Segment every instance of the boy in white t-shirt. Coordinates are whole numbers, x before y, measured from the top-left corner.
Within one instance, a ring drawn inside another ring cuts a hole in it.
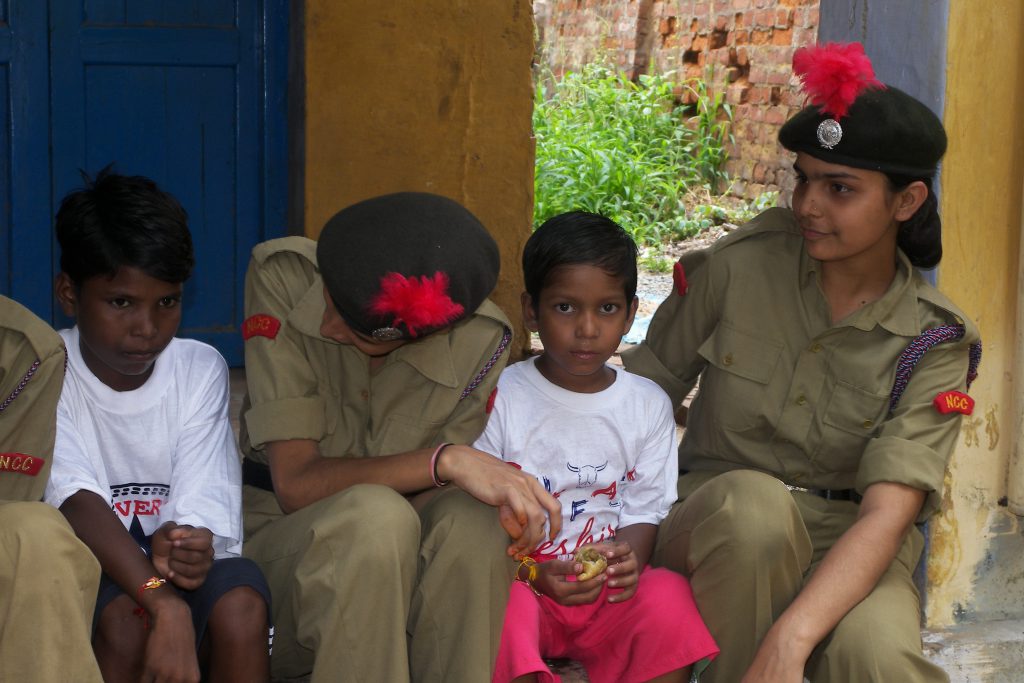
[[[55,223],[61,250],[61,271],[56,282],[57,299],[66,314],[75,318],[76,327],[60,331],[68,351],[68,368],[58,407],[55,455],[44,499],[62,511],[81,540],[94,552],[103,570],[94,620],[93,646],[105,681],[165,680],[199,681],[201,672],[216,681],[260,681],[269,679],[269,592],[260,570],[250,560],[239,557],[242,542],[240,464],[228,417],[227,365],[215,349],[197,341],[173,338],[180,324],[182,287],[195,262],[185,210],[147,178],[122,176],[104,171],[62,201]]]
[[[592,682],[688,681],[693,665],[717,655],[718,649],[698,614],[687,579],[668,570],[647,568],[658,527],[676,498],[675,485],[678,473],[672,412],[669,399],[655,383],[606,364],[632,323],[637,307],[636,247],[631,237],[613,221],[595,214],[575,211],[549,219],[529,238],[522,258],[527,291],[521,296],[524,320],[529,330],[539,333],[545,353],[507,368],[501,376],[488,425],[474,446],[534,475],[562,504],[562,532],[519,560],[517,581],[512,584],[493,681],[555,681],[543,660],[548,657],[570,657],[583,663]],[[588,546],[594,548],[607,566],[589,579],[583,576],[584,566],[573,553]]]

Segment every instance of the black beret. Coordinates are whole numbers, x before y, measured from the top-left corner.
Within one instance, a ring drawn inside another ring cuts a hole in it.
[[[815,105],[807,106],[784,124],[779,133],[779,141],[785,148],[795,152],[804,152],[826,162],[906,176],[931,177],[946,149],[947,139],[941,122],[931,110],[915,98],[894,87],[865,89],[854,101],[845,115],[837,120],[833,115],[824,113]]]
[[[328,292],[341,316],[353,330],[380,340],[410,339],[424,336],[473,313],[495,287],[500,264],[497,244],[476,217],[455,201],[433,194],[406,192],[375,197],[347,207],[327,221],[317,243],[318,266]]]

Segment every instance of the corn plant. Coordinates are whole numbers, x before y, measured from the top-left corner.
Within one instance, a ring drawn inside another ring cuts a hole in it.
[[[635,82],[604,64],[592,63],[559,79],[539,79],[535,92],[533,124],[536,139],[535,226],[557,213],[577,209],[603,213],[627,228],[639,244],[656,244],[697,234],[700,224],[687,218],[686,197],[696,188],[714,189],[724,180],[731,111],[720,95],[711,94],[703,82],[695,81],[684,84],[695,95],[696,105],[688,109],[676,102],[671,74],[643,75]]]

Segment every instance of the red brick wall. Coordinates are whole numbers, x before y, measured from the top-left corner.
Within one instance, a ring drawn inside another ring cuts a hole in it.
[[[795,48],[815,43],[818,25],[818,0],[534,0],[541,60],[556,73],[572,70],[596,58],[608,58],[629,75],[672,72],[677,81],[710,76],[708,83],[713,92],[724,92],[733,110],[733,132],[735,143],[727,169],[733,181],[730,193],[751,199],[769,190],[792,189],[791,158],[775,141],[779,126],[802,105],[797,82],[791,75],[791,58]],[[684,103],[689,96],[681,84],[677,91]]]

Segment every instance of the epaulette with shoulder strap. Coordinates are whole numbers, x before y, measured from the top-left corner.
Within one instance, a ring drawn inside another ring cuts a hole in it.
[[[897,362],[896,376],[890,397],[889,408],[890,412],[894,411],[909,382],[912,373],[917,364],[928,350],[940,343],[962,339],[966,331],[966,326],[962,324],[940,326],[927,330],[913,340],[902,353]],[[968,370],[966,380],[966,385],[968,389],[976,377],[981,358],[982,350],[980,343],[972,343],[969,348]]]
[[[498,361],[508,345],[512,337],[512,331],[508,326],[504,326],[504,333],[495,351],[479,372],[463,391],[460,397],[460,401],[466,398],[475,390]]]

